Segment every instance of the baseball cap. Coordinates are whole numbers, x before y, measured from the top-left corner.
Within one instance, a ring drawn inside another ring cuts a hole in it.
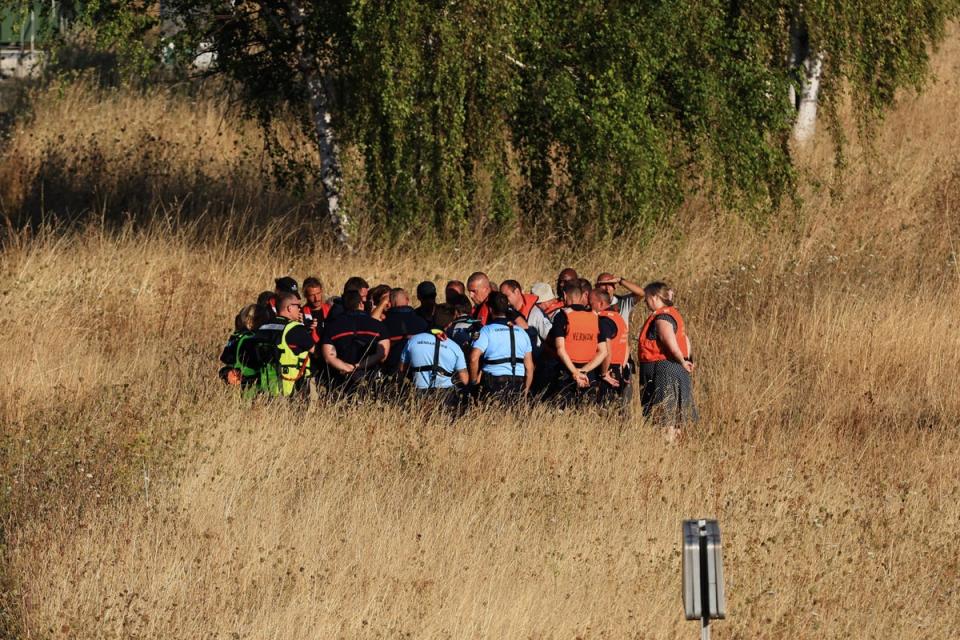
[[[538,282],[532,285],[530,290],[532,294],[536,296],[540,302],[544,302],[552,300],[556,298],[551,287],[548,283]]]
[[[279,291],[294,293],[298,294],[299,293],[297,281],[293,278],[288,276],[275,279],[276,290]]]
[[[420,299],[435,297],[437,296],[437,291],[434,283],[430,281],[423,281],[417,285],[416,292],[416,296]]]

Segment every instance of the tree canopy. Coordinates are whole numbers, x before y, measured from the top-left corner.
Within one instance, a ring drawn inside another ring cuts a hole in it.
[[[469,225],[549,223],[558,235],[576,235],[586,228],[610,231],[647,224],[669,214],[692,189],[707,189],[722,206],[768,211],[795,192],[789,138],[797,107],[787,97],[804,79],[790,37],[801,32],[806,55],[817,55],[821,103],[834,115],[839,98],[849,91],[861,131],[868,134],[901,88],[920,89],[929,72],[928,53],[944,36],[946,23],[957,15],[957,0],[866,0],[862,2],[687,0],[624,1],[490,0],[171,0],[163,5],[170,27],[163,43],[187,60],[198,51],[215,52],[215,70],[236,80],[245,102],[270,133],[278,118],[295,114],[305,133],[319,140],[321,156],[349,146],[361,152],[368,213],[387,230],[453,230]],[[131,0],[103,0],[80,11],[110,34],[134,37],[141,23],[130,20]],[[295,165],[274,137],[273,149],[288,175],[320,171],[322,164]],[[328,192],[337,191],[338,163],[326,165]]]

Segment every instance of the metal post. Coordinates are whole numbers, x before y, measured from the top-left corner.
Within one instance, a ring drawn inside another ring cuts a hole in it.
[[[715,520],[698,519],[700,520],[685,520],[682,525],[683,565],[683,597],[686,620],[699,620],[701,624],[701,640],[710,640],[710,622],[715,619],[723,619],[726,615],[726,610],[723,587],[723,573],[719,526]]]
[[[700,553],[700,564],[701,610],[702,614],[701,623],[701,640],[709,640],[710,636],[709,624],[711,611],[710,607],[709,588],[709,574],[708,567],[709,563],[707,549],[707,541],[706,520],[702,519],[698,521]]]

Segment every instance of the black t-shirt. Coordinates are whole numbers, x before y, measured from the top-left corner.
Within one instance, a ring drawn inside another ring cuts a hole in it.
[[[552,327],[549,334],[549,339],[554,340],[559,337],[566,337],[569,324],[567,313],[562,310],[554,316]],[[618,330],[615,322],[610,318],[598,316],[599,331],[598,342],[602,342],[616,337]],[[570,309],[576,311],[589,311],[590,309],[582,305],[571,305]]]
[[[322,345],[331,345],[335,348],[338,358],[350,364],[358,364],[362,358],[375,352],[376,348],[375,343],[390,337],[384,324],[361,311],[346,311],[336,317],[327,320],[320,343]]]
[[[386,327],[391,344],[389,354],[383,366],[387,372],[395,372],[399,366],[401,355],[409,337],[430,331],[431,325],[419,315],[409,306],[395,307],[387,310],[383,323]]]
[[[657,316],[655,320],[650,323],[646,338],[649,340],[658,340],[657,322],[660,320],[666,321],[672,325],[675,332],[677,331],[678,327],[676,320],[668,314],[664,313]]]

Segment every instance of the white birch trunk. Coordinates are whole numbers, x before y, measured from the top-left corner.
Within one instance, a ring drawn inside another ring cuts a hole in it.
[[[310,107],[316,134],[321,166],[320,176],[327,204],[328,219],[340,245],[352,252],[352,243],[349,235],[347,218],[340,208],[340,194],[342,183],[342,175],[341,168],[330,106],[332,101],[328,83],[318,61],[304,49],[303,23],[306,15],[303,8],[298,0],[290,0],[288,7],[290,22],[294,29],[297,45],[298,65],[308,90]]]
[[[823,57],[821,53],[817,53],[803,61],[804,75],[797,106],[797,116],[794,124],[793,133],[794,140],[802,144],[806,143],[813,138],[816,130],[817,110],[822,70]]]

